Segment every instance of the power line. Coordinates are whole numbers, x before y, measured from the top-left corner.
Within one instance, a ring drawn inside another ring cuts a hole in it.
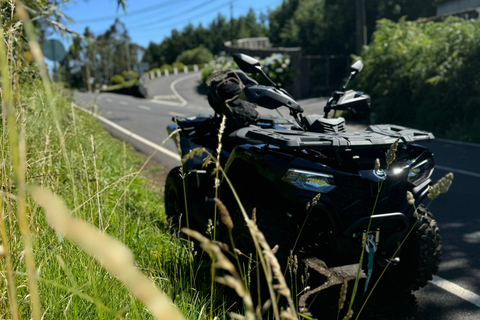
[[[129,26],[127,30],[146,29],[153,27],[161,27],[165,26],[164,22],[167,21],[173,20],[179,18],[180,15],[190,13],[201,8],[205,6],[205,4],[209,4],[218,0],[208,0],[192,8],[189,8],[186,10],[176,14],[175,16],[171,16],[168,18],[162,19],[158,18],[156,22],[158,22],[159,23],[151,22],[144,23],[137,25]],[[199,13],[197,17],[191,17],[185,21],[187,21],[187,22],[198,17],[210,12],[217,10],[225,6],[225,4],[222,4],[217,7],[213,8],[211,8],[201,13]],[[178,24],[179,22],[174,23]],[[168,25],[172,25],[174,24],[170,24]]]
[[[107,21],[113,19],[124,17],[129,17],[145,13],[151,13],[153,9],[154,10],[162,9],[171,5],[186,1],[187,0],[170,0],[165,2],[156,4],[151,6],[145,7],[141,9],[135,10],[129,13],[128,12],[123,14],[124,15],[116,15],[106,16],[88,19],[82,20],[78,20],[71,22],[74,23],[94,23]]]

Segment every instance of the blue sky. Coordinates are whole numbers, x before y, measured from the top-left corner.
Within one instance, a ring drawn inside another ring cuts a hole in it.
[[[79,33],[83,33],[87,25],[97,35],[105,32],[117,17],[125,23],[132,41],[145,47],[151,42],[160,43],[165,37],[170,36],[172,29],[182,30],[190,22],[196,27],[200,22],[205,27],[216,18],[219,12],[230,20],[230,8],[231,0],[127,0],[126,11],[117,8],[117,0],[76,0],[70,3],[64,4],[62,8],[65,15],[73,19],[73,22],[64,23],[67,27]],[[236,18],[247,13],[249,8],[253,8],[259,18],[261,12],[267,13],[269,8],[274,10],[283,0],[233,0],[233,17]],[[68,39],[63,43],[72,41]]]

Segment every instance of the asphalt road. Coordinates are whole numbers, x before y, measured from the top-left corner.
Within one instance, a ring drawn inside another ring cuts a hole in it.
[[[456,176],[449,192],[441,196],[430,205],[430,209],[433,213],[439,225],[443,241],[443,257],[436,284],[430,284],[416,292],[409,303],[413,310],[407,319],[470,320],[480,320],[480,216],[479,207],[480,194],[479,190],[480,180],[480,145],[461,143],[439,139],[425,144],[435,153],[436,168],[433,177],[434,182],[450,171]],[[102,93],[98,94],[76,93],[74,98],[77,104],[92,110],[96,104],[98,114],[130,131],[130,133],[121,132],[107,124],[106,128],[114,135],[133,144],[136,148],[148,155],[155,153],[154,159],[165,166],[166,170],[180,164],[179,159],[175,157],[176,147],[170,140],[163,146],[167,151],[157,151],[143,142],[131,137],[133,133],[158,145],[167,137],[166,127],[171,121],[172,116],[212,113],[205,96],[199,95],[197,88],[200,77],[199,73],[185,75],[183,74],[151,80],[148,84],[149,94],[153,99],[142,99],[119,95]],[[321,113],[323,103],[311,98],[301,104],[307,113]],[[402,300],[397,302],[403,308]]]

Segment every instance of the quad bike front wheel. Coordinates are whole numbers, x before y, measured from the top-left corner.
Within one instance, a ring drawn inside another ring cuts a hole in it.
[[[412,225],[413,230],[403,244],[399,257],[400,261],[395,265],[390,265],[380,280],[379,285],[383,288],[390,290],[406,291],[417,290],[426,285],[433,275],[437,273],[441,259],[442,248],[442,244],[437,223],[430,211],[425,206],[420,205],[417,209],[414,215]],[[375,272],[377,277],[380,275],[384,268],[380,267]]]

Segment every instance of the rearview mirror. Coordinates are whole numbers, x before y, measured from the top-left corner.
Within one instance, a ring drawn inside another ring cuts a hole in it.
[[[241,70],[247,73],[252,73],[254,74],[261,73],[261,67],[260,62],[252,57],[249,56],[241,53],[234,53],[236,54],[232,54],[232,56],[234,60],[237,64]]]
[[[350,68],[352,73],[353,72],[359,73],[363,68],[363,62],[360,60],[356,61]]]

